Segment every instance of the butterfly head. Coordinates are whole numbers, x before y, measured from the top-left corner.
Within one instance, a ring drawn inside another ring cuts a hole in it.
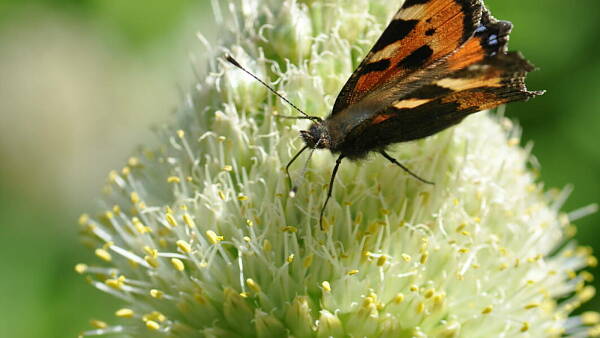
[[[309,130],[304,130],[300,131],[301,135],[304,140],[305,144],[309,147],[313,149],[318,149],[329,148],[331,143],[329,133],[324,123],[320,122],[315,122],[310,126]]]

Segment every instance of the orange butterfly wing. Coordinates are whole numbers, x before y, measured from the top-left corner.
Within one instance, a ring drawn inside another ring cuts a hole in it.
[[[474,32],[479,24],[483,7],[480,0],[406,0],[366,57],[352,75],[341,91],[334,105],[332,114],[339,112],[351,105],[357,103],[367,95],[383,86],[406,79],[417,70],[428,66],[458,49]]]

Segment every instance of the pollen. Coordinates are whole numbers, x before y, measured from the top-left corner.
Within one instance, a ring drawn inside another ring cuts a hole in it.
[[[521,327],[520,330],[520,332],[527,332],[529,330],[530,326],[529,322],[524,322]]]
[[[321,284],[323,290],[328,293],[332,290],[329,282],[327,281],[323,281]]]
[[[412,257],[409,255],[405,253],[403,253],[402,255],[401,253],[401,258],[406,262],[408,263],[409,262],[412,260]]]
[[[190,215],[186,213],[186,214],[183,215],[183,220],[186,225],[190,228],[196,228],[196,225],[193,219]]]
[[[170,226],[175,227],[177,226],[177,222],[174,217],[171,213],[166,213],[165,217],[167,222]]]
[[[184,253],[190,253],[191,251],[191,245],[186,242],[182,240],[178,240],[176,243],[177,246],[180,251]]]
[[[493,310],[493,306],[490,305],[490,306],[485,307],[482,311],[481,313],[484,314],[490,314]]]
[[[82,274],[86,272],[88,268],[89,267],[85,264],[81,263],[77,264],[76,264],[74,268],[75,270],[78,274]]]
[[[145,322],[147,328],[153,331],[159,330],[160,329],[160,325],[156,322],[151,320],[149,320]]]
[[[109,326],[108,325],[106,322],[98,320],[91,320],[90,323],[93,327],[99,329],[103,329]]]
[[[96,256],[103,260],[107,262],[111,262],[112,261],[112,257],[110,253],[106,250],[101,248],[97,249],[95,251]]]
[[[115,316],[123,318],[130,318],[134,317],[135,314],[133,310],[128,308],[124,308],[120,309],[115,312]]]
[[[395,295],[393,300],[395,304],[400,304],[404,301],[405,297],[402,293],[399,293]]]
[[[170,176],[167,178],[167,182],[170,183],[180,183],[180,181],[181,181],[179,177],[175,176]]]
[[[162,299],[164,296],[164,292],[156,289],[151,289],[150,292],[150,296],[157,299]]]
[[[171,258],[171,262],[175,269],[181,272],[185,270],[185,266],[183,262],[180,259],[176,258]]]
[[[215,232],[211,230],[207,230],[206,233],[207,238],[209,239],[210,243],[215,244],[216,244],[224,240],[224,237],[222,236],[218,236]]]
[[[247,279],[246,280],[246,285],[252,290],[257,293],[261,292],[261,288],[260,287],[253,279],[249,278]]]

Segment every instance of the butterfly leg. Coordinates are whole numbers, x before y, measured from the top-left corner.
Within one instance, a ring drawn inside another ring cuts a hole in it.
[[[380,154],[392,163],[397,165],[400,167],[409,174],[420,181],[424,183],[434,185],[435,183],[424,179],[420,177],[416,174],[400,163],[395,159],[385,152],[386,151],[380,150]]]
[[[285,171],[289,181],[290,189],[291,189],[290,194],[293,195],[296,193],[297,187],[293,185],[290,173],[289,174],[289,169],[290,167],[294,162],[305,150],[309,148],[308,146],[304,146],[299,152],[295,154],[285,167]]]
[[[332,195],[334,181],[339,167],[344,157],[343,153],[342,155],[340,155],[336,161],[330,180],[330,182],[326,199],[321,209],[320,214],[319,222],[321,230],[324,230],[323,223],[323,218],[324,212],[329,201]]]

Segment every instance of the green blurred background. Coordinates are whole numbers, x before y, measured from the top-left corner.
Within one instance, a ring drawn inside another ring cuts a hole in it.
[[[74,264],[91,259],[90,253],[78,243],[76,220],[79,212],[97,209],[99,192],[109,170],[120,167],[137,144],[152,142],[151,125],[168,121],[169,114],[181,100],[192,79],[191,55],[203,52],[195,33],[200,31],[211,37],[210,23],[212,15],[208,0],[159,1],[155,0],[0,0],[0,255],[0,289],[2,296],[0,311],[0,337],[73,337],[89,327],[90,318],[110,320],[118,302],[88,286],[73,270]],[[531,89],[548,89],[548,94],[527,103],[510,104],[506,114],[523,124],[524,140],[535,142],[534,153],[542,165],[542,179],[548,188],[573,184],[575,189],[563,210],[570,211],[600,200],[600,19],[600,2],[596,0],[488,0],[487,4],[496,17],[512,21],[515,25],[510,48],[520,50],[542,70],[530,75],[528,83]],[[577,221],[579,242],[600,249],[600,238],[595,227],[600,225],[600,216],[596,214]],[[587,305],[586,309],[600,309],[599,299]]]

